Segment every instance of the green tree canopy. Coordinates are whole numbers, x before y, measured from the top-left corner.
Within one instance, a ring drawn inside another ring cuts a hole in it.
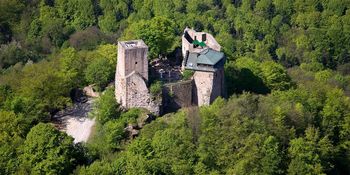
[[[67,174],[72,171],[76,160],[75,156],[75,152],[73,143],[73,139],[66,134],[59,131],[49,124],[40,123],[32,128],[28,134],[21,150],[23,153],[20,157],[21,163],[20,170],[32,174]]]
[[[268,61],[262,63],[261,67],[263,79],[266,85],[272,90],[286,90],[292,87],[291,79],[290,77],[287,73],[283,66],[272,61]]]
[[[320,138],[318,129],[313,128],[308,128],[305,132],[305,138],[298,138],[291,140],[291,145],[288,150],[291,161],[289,165],[288,172],[290,174],[324,174],[325,170],[331,166],[327,160],[331,155],[333,150],[333,146],[330,141],[327,137]]]
[[[173,21],[165,17],[156,17],[148,21],[142,20],[140,22],[132,24],[126,31],[125,35],[125,39],[143,39],[149,48],[149,55],[150,59],[156,58],[160,54],[164,55],[168,53],[178,44],[175,36],[176,34],[174,29],[175,25]]]
[[[106,87],[109,82],[113,79],[114,73],[114,66],[112,66],[107,58],[102,57],[100,58],[94,59],[87,67],[85,71],[85,78],[87,82],[91,84],[95,84],[98,89],[98,90],[102,90],[105,86]]]
[[[0,111],[0,174],[10,174],[15,173],[17,168],[19,164],[18,157],[19,153],[18,153],[17,149],[23,144],[25,135],[29,127],[28,122],[27,124],[22,115],[16,115],[15,113],[8,111]]]
[[[102,124],[104,124],[109,121],[115,119],[116,119],[120,116],[119,109],[118,110],[119,105],[117,103],[114,95],[114,91],[112,88],[108,88],[101,96],[95,104],[95,111],[94,115],[95,115],[97,120]]]

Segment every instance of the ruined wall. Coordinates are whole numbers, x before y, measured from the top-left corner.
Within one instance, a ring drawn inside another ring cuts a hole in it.
[[[224,96],[225,93],[224,88],[224,73],[221,69],[215,72],[208,72],[196,71],[194,74],[193,79],[194,83],[193,92],[193,103],[199,106],[208,105],[210,105],[216,98],[220,96]]]
[[[182,81],[174,83],[165,84],[163,88],[163,93],[162,91],[163,97],[163,101],[162,105],[164,113],[165,112],[173,112],[183,107],[188,107],[192,105],[192,92],[193,82],[192,80],[188,80],[186,81]]]
[[[218,70],[214,73],[214,78],[213,83],[212,92],[210,100],[210,103],[214,102],[216,98],[220,96],[222,97],[226,97],[225,81],[224,74],[224,70],[223,68]]]
[[[207,35],[206,36],[204,43],[210,48],[214,50],[219,51],[221,50],[221,46],[220,45],[211,34],[204,32],[196,32],[196,31],[192,29],[187,28],[184,30],[184,34],[187,30],[187,32],[191,37],[192,39],[196,39],[200,41],[203,41],[203,34]],[[187,41],[183,34],[182,39],[182,51],[183,57],[185,56],[186,52],[187,51],[191,52],[195,52],[197,53],[203,50],[203,49],[198,48],[194,48],[192,44]]]
[[[126,81],[125,77],[120,75],[118,71],[116,71],[115,80],[115,96],[118,103],[122,106],[126,106],[126,89],[127,91]]]
[[[144,80],[141,75],[137,73],[133,73],[128,77],[126,79],[127,84],[126,85],[127,89],[126,94],[126,102],[127,100],[126,106],[127,108],[136,107],[146,108],[147,109],[151,112],[158,115],[160,112],[160,102],[156,103],[156,99],[152,99],[151,95]]]
[[[157,115],[159,115],[161,111],[160,112],[161,99],[153,99],[142,76],[138,73],[136,72],[132,72],[131,74],[124,78],[120,78],[120,77],[116,79],[117,84],[116,92],[116,96],[117,94],[119,95],[119,99],[117,98],[118,101],[123,107],[128,108],[138,107],[147,109],[151,112]],[[120,89],[125,90],[123,91],[119,91]]]

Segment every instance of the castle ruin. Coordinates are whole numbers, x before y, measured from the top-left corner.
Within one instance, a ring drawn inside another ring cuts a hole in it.
[[[225,55],[220,51],[221,47],[217,42],[212,35],[204,32],[197,32],[192,29],[186,28],[182,37],[182,52],[184,59],[183,58],[182,69],[185,70],[194,70],[193,80],[194,84],[193,91],[193,103],[199,106],[211,104],[218,96],[225,96],[224,75],[224,64],[226,60]]]
[[[182,53],[183,59],[181,67],[181,71],[189,70],[195,72],[190,80],[179,80],[178,82],[166,83],[163,85],[162,96],[161,100],[156,100],[150,93],[148,87],[149,65],[147,55],[148,51],[148,47],[142,40],[122,41],[118,42],[118,59],[116,68],[115,89],[115,94],[117,101],[122,106],[126,108],[138,107],[147,109],[158,116],[163,111],[175,110],[184,107],[195,105],[201,106],[211,104],[218,96],[225,96],[224,75],[224,65],[226,58],[224,54],[220,52],[221,47],[212,35],[204,32],[197,32],[193,29],[185,28],[182,38]],[[170,77],[171,71],[168,72]]]
[[[148,60],[147,56],[148,50],[148,46],[141,40],[133,40],[131,41],[124,41],[118,42],[118,57],[116,69],[115,84],[115,95],[118,103],[122,106],[126,108],[136,107],[145,108],[151,112],[156,114],[160,114],[160,105],[154,100],[152,98],[147,86],[148,80]]]

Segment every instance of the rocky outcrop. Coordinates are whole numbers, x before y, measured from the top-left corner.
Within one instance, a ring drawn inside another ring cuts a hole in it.
[[[152,122],[152,121],[156,119],[156,116],[155,116],[151,114],[147,114],[143,116],[142,116],[137,120],[137,124],[130,124],[125,128],[124,129],[125,133],[126,131],[127,133],[130,138],[134,138],[138,136],[139,135],[139,131],[147,124]]]
[[[95,119],[93,119],[89,118],[89,113],[91,112],[94,100],[96,99],[92,98],[86,98],[86,101],[75,102],[72,106],[65,108],[65,109],[58,112],[52,117],[55,127],[61,131],[66,132],[66,133],[74,138],[74,143],[83,142],[89,141],[88,140],[90,135],[94,124],[95,124]]]
[[[94,91],[93,86],[95,85],[90,85],[85,87],[84,86],[83,91],[86,96],[96,98],[100,96],[100,94],[98,92]]]
[[[125,129],[124,127],[124,131],[128,133],[126,134],[128,134],[130,138],[134,138],[138,136],[139,132],[140,127],[139,129],[138,127],[131,124],[129,124]]]
[[[150,123],[157,118],[155,117],[157,116],[155,116],[151,114],[147,114],[145,115],[140,117],[137,121],[137,125],[139,128],[143,128],[145,125]]]

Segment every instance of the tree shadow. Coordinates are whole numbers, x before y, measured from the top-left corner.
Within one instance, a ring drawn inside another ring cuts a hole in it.
[[[225,71],[225,75],[227,91],[228,96],[230,96],[235,93],[236,94],[240,94],[244,92],[244,91],[259,94],[266,94],[270,93],[271,90],[266,86],[261,78],[256,75],[250,70],[246,68],[241,68],[243,69],[238,70],[233,67],[229,66],[230,67],[227,67]]]

